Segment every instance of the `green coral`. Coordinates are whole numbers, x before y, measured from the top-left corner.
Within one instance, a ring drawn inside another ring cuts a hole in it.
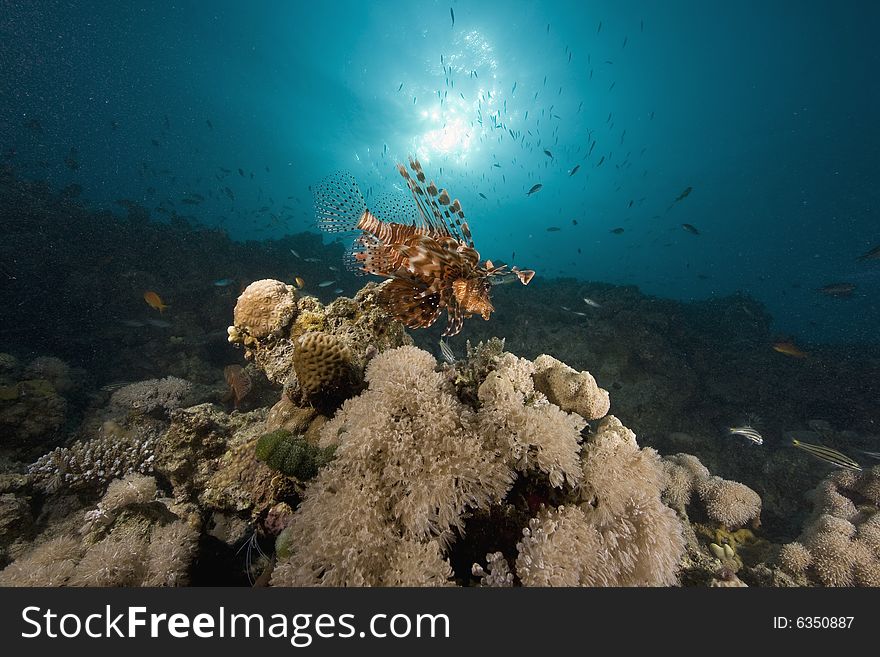
[[[255,449],[256,457],[272,468],[301,481],[305,481],[317,475],[319,469],[333,459],[335,451],[335,446],[324,448],[316,447],[305,440],[303,436],[283,430],[277,430],[259,437]]]

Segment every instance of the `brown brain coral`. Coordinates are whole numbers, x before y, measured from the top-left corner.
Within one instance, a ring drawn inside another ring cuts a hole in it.
[[[280,333],[290,322],[297,312],[297,301],[295,288],[273,279],[263,279],[250,284],[239,297],[234,310],[234,328],[254,338],[261,339]]]
[[[351,370],[351,352],[337,337],[327,333],[315,331],[301,336],[296,342],[296,350],[294,356],[294,366],[301,388],[308,393],[315,393],[326,387],[337,387],[348,380]]]
[[[296,340],[293,362],[294,368],[300,387],[310,401],[317,406],[334,406],[350,394],[357,379],[355,368],[352,363],[353,357],[350,349],[336,336],[325,332],[315,331],[303,335]]]

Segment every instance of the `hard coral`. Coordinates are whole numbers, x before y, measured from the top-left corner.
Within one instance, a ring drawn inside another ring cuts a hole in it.
[[[359,377],[353,364],[351,350],[337,337],[328,333],[315,331],[304,334],[296,340],[293,363],[299,385],[308,400],[317,408],[325,410],[333,410],[343,400],[350,396]]]
[[[593,377],[589,372],[579,372],[547,354],[538,356],[534,361],[535,371],[534,376],[535,388],[546,395],[550,401],[565,411],[577,413],[587,420],[594,420],[602,418],[609,412],[610,400],[608,392],[600,388]]]
[[[68,447],[59,447],[41,457],[29,467],[29,473],[35,486],[45,492],[52,493],[62,489],[77,490],[103,490],[110,481],[136,472],[147,474],[152,472],[156,446],[159,436],[158,432],[152,428],[125,430],[114,423],[107,422],[98,436],[88,441],[79,441]]]
[[[258,340],[279,334],[290,322],[297,312],[297,299],[294,287],[272,279],[263,279],[251,283],[238,298],[234,311],[234,327],[240,333]]]

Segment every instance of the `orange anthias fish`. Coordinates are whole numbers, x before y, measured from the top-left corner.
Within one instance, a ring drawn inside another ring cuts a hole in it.
[[[409,188],[413,201],[394,199],[369,210],[355,180],[349,174],[339,173],[329,178],[316,188],[315,197],[319,225],[327,232],[336,233],[361,231],[349,253],[349,265],[357,271],[392,279],[383,289],[382,303],[394,317],[410,328],[424,328],[433,325],[444,308],[447,313],[447,324],[443,336],[458,335],[466,318],[479,313],[486,321],[494,310],[489,294],[494,279],[508,273],[514,273],[523,285],[529,284],[535,272],[505,265],[494,266],[491,260],[481,262],[459,201],[452,200],[447,190],[438,188],[433,181],[428,184],[419,161],[409,158],[409,170],[401,163],[396,166]]]
[[[164,304],[160,296],[154,291],[144,291],[143,297],[146,303],[151,307],[160,311],[160,313],[164,311],[168,306]]]
[[[772,348],[778,352],[792,357],[801,359],[806,358],[808,354],[795,345],[792,341],[779,341],[773,343]]]

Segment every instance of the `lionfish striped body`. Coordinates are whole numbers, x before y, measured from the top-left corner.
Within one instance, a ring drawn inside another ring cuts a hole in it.
[[[448,319],[444,337],[460,333],[464,319],[477,313],[487,320],[494,309],[489,295],[493,278],[512,271],[524,285],[533,277],[534,271],[495,265],[490,261],[481,262],[459,201],[453,200],[445,189],[438,189],[434,182],[427,183],[420,163],[410,157],[409,166],[413,174],[403,165],[398,164],[398,171],[406,182],[415,203],[390,202],[379,206],[374,213],[369,210],[353,178],[346,174],[338,174],[325,181],[315,190],[318,224],[327,232],[360,232],[349,254],[352,268],[362,273],[372,274],[391,279],[383,288],[382,302],[393,316],[411,328],[425,328],[434,324],[443,309],[447,311]]]

